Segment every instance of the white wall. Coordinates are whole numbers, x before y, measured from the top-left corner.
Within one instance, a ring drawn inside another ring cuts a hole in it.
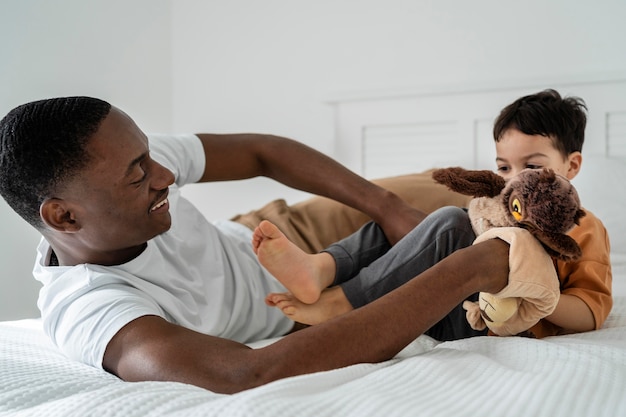
[[[108,100],[133,116],[139,125],[148,129],[166,131],[171,128],[171,24],[168,0],[108,0],[104,1],[62,0],[1,0],[0,5],[0,117],[19,104],[48,97],[72,95],[91,95]],[[39,235],[10,209],[4,200],[0,198],[0,265],[2,269],[0,285],[0,320],[14,319],[37,316],[36,299],[39,286],[30,275]]]
[[[0,13],[0,114],[27,100],[56,95],[86,94],[104,97],[130,113],[144,130],[206,131],[219,132],[252,131],[273,133],[293,137],[331,155],[334,149],[333,112],[325,100],[356,90],[399,90],[422,86],[555,79],[608,72],[625,72],[626,4],[623,0],[530,0],[522,3],[510,0],[325,0],[305,1],[283,0],[178,0],[1,0]],[[30,275],[35,237],[2,202],[0,206],[0,264],[4,268],[0,299],[0,319],[34,315],[34,289]],[[219,218],[257,207],[275,197],[286,196],[291,202],[304,196],[263,180],[253,180],[234,185],[193,186],[187,193],[202,206],[210,218]]]
[[[626,56],[623,52],[626,39],[626,3],[622,0],[579,1],[557,0],[532,0],[521,2],[509,0],[318,0],[314,1],[268,0],[263,1],[241,0],[221,1],[188,0],[173,3],[173,125],[176,130],[259,131],[277,133],[295,138],[328,153],[333,153],[333,112],[324,100],[354,91],[375,90],[399,91],[422,86],[503,83],[519,80],[556,80],[567,77],[626,70]],[[257,179],[249,184],[227,185],[232,194],[215,207],[208,192],[194,198],[204,206],[211,217],[221,217],[256,206],[278,195],[286,195],[293,199],[302,197]],[[213,191],[225,194],[226,186],[215,185]]]

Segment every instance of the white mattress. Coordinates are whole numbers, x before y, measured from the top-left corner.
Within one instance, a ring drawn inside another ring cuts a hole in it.
[[[459,341],[440,343],[422,335],[394,359],[380,364],[362,364],[332,371],[290,378],[234,395],[219,395],[196,387],[178,383],[154,382],[127,383],[105,372],[73,362],[62,356],[43,334],[39,320],[28,320],[0,323],[0,416],[162,416],[356,416],[452,416],[469,415],[508,416],[626,416],[626,297],[617,297],[615,306],[603,329],[589,333],[536,340],[521,338],[482,337]]]

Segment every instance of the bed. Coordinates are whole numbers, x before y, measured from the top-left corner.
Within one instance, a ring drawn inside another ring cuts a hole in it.
[[[340,369],[285,379],[233,395],[222,395],[182,383],[154,382],[127,383],[108,373],[66,359],[44,335],[38,318],[0,323],[0,416],[271,416],[280,415],[309,416],[447,416],[470,415],[509,416],[626,416],[626,222],[622,214],[626,199],[623,183],[626,178],[626,76],[573,82],[554,86],[561,91],[582,96],[591,108],[583,174],[574,179],[584,205],[603,219],[611,236],[615,305],[602,330],[539,340],[513,337],[484,337],[441,343],[422,335],[391,360],[377,364],[360,364]],[[396,93],[349,95],[331,100],[336,115],[337,157],[353,169],[370,178],[426,169],[436,166],[462,165],[468,168],[481,168],[494,159],[489,155],[489,125],[500,107],[522,94],[543,88],[543,84],[529,86],[426,90]],[[381,144],[391,144],[392,153],[383,152]],[[420,157],[404,159],[408,151]],[[253,348],[273,341],[269,340],[253,344]],[[421,152],[410,149],[418,142]]]

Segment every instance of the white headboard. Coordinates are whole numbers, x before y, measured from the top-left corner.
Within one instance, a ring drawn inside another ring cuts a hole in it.
[[[548,88],[554,88],[562,94],[581,97],[587,104],[589,111],[584,156],[598,155],[609,156],[626,160],[626,74],[620,74],[557,82],[530,82],[493,86],[452,86],[427,89],[348,94],[329,100],[334,107],[336,128],[335,157],[354,171],[370,179],[419,171],[435,167],[458,165],[471,169],[495,169],[495,153],[492,136],[493,121],[503,107],[520,97]]]
[[[460,166],[470,169],[495,169],[495,149],[492,136],[492,123],[502,108],[521,96],[552,88],[567,96],[577,96],[585,100],[588,107],[588,122],[583,150],[583,170],[573,181],[577,189],[584,207],[602,219],[610,235],[614,294],[626,295],[626,221],[623,212],[626,201],[626,73],[619,76],[591,78],[566,82],[544,83],[528,83],[524,85],[495,87],[452,87],[413,91],[355,94],[330,100],[335,109],[336,133],[336,158],[356,172],[370,179],[423,171],[433,167]]]

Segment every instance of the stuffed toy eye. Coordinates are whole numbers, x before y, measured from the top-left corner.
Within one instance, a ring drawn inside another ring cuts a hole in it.
[[[516,198],[512,200],[511,207],[511,213],[516,220],[520,221],[522,217],[522,205],[520,201]]]

